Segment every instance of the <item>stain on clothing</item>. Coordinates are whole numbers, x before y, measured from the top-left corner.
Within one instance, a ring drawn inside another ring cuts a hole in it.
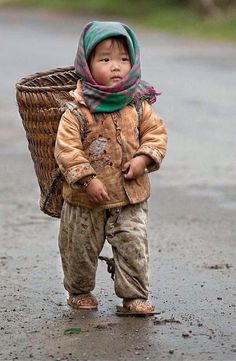
[[[94,289],[98,257],[102,250],[105,240],[109,242],[112,248],[115,265],[115,270],[114,287],[117,296],[123,298],[139,298],[148,299],[149,280],[148,269],[149,261],[147,236],[146,231],[147,209],[147,201],[141,203],[108,209],[100,209],[98,208],[90,209],[79,206],[73,206],[64,201],[59,237],[59,245],[64,275],[64,284],[68,292],[76,294],[90,292]]]

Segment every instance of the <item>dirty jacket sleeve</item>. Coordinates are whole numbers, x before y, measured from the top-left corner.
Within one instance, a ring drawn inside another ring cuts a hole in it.
[[[61,119],[59,125],[56,139],[55,148],[55,158],[60,170],[64,176],[68,184],[74,188],[76,188],[79,186],[77,182],[84,177],[91,175],[95,175],[96,173],[86,157],[84,152],[80,134],[80,127],[78,122],[70,111],[66,110]]]
[[[166,153],[167,139],[167,131],[164,123],[162,119],[157,115],[149,104],[145,101],[142,106],[142,119],[140,125],[140,146],[135,155],[135,156],[142,155],[146,155],[152,158],[153,162],[147,167],[149,172],[151,172],[159,169],[162,161]]]

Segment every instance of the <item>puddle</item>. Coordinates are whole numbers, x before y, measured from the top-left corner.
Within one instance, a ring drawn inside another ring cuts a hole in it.
[[[207,197],[214,198],[219,200],[223,198],[224,198],[224,193],[222,191],[214,189],[204,188],[192,188],[188,193],[189,195],[196,196]]]
[[[188,191],[188,195],[192,196],[201,197],[206,197],[211,198],[217,201],[219,207],[226,209],[232,210],[236,210],[236,191],[232,190],[230,190],[230,191],[226,189],[225,191],[219,189],[199,188],[194,188]]]
[[[220,207],[226,209],[232,210],[236,210],[236,201],[228,201],[220,203]]]

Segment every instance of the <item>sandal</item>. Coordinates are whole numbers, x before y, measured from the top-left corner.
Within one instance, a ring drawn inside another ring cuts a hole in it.
[[[116,314],[118,316],[149,316],[154,315],[159,313],[155,311],[155,307],[148,303],[146,300],[142,299],[124,299],[122,305],[117,305],[117,309]]]
[[[67,304],[76,309],[90,309],[97,310],[97,307],[98,303],[95,297],[90,293],[86,294],[80,294],[76,295],[72,294],[69,294],[69,298],[67,300]]]

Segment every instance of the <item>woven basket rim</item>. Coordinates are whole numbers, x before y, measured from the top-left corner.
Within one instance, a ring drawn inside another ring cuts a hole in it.
[[[48,75],[52,75],[56,73],[60,73],[64,72],[72,71],[74,70],[74,66],[67,66],[69,67],[64,67],[49,69],[50,70],[35,73],[22,78],[16,83],[16,89],[22,91],[34,92],[38,91],[39,92],[43,92],[47,91],[51,92],[63,90],[67,91],[73,89],[74,85],[73,84],[67,85],[60,85],[40,86],[28,86],[27,83],[37,78],[43,77]]]

